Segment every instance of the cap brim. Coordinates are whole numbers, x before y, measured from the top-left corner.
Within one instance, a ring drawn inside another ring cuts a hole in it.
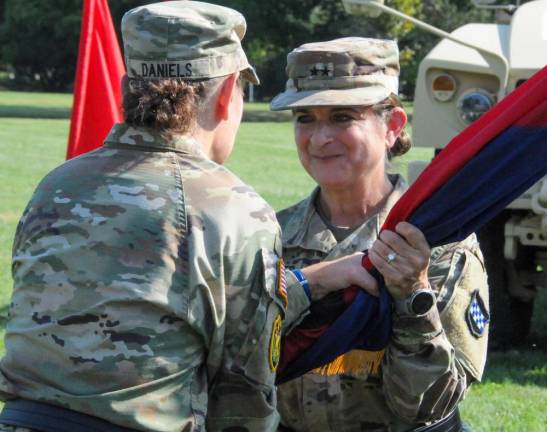
[[[253,67],[249,65],[249,67],[245,69],[240,71],[241,76],[246,80],[252,83],[252,84],[259,85],[260,81],[258,76],[255,71],[254,67]]]
[[[321,106],[364,106],[373,105],[387,98],[392,93],[383,86],[366,86],[368,87],[339,89],[328,89],[301,91],[296,91],[296,89],[290,89],[276,96],[270,103],[270,110],[277,111],[298,108]]]

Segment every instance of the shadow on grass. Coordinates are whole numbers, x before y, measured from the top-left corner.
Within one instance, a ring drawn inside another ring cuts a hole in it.
[[[12,105],[0,105],[0,117],[19,118],[31,118],[54,119],[69,119],[71,114],[71,108],[38,107],[34,106]]]
[[[291,121],[293,115],[288,111],[279,112],[263,111],[254,110],[252,111],[244,111],[243,116],[243,121],[252,122],[284,122]]]
[[[509,382],[521,385],[532,385],[536,386],[547,387],[547,350],[537,349],[531,349],[527,350],[513,350],[502,352],[489,352],[485,373],[482,383],[504,383]]]

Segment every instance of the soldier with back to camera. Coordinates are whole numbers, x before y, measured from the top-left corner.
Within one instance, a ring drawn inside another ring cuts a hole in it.
[[[304,314],[311,300],[353,283],[375,291],[374,281],[360,265],[360,253],[328,265],[320,264],[303,269],[312,286],[306,293],[292,273],[285,274],[281,253],[280,232],[273,210],[249,187],[221,165],[231,152],[242,115],[243,97],[240,80],[259,81],[240,44],[247,26],[242,15],[231,9],[201,2],[174,1],[146,5],[127,12],[121,21],[127,74],[123,84],[124,124],[114,125],[102,148],[69,161],[49,173],[38,186],[18,225],[13,250],[14,289],[5,339],[6,354],[0,364],[0,394],[6,405],[0,417],[0,431],[198,431],[209,430],[268,431],[277,428],[275,377],[282,329]]]

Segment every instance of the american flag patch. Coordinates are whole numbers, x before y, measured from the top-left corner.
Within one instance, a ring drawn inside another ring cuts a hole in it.
[[[286,284],[285,267],[284,261],[281,257],[277,263],[277,293],[280,298],[282,298],[285,308],[289,307],[288,306],[288,297]]]
[[[470,303],[466,311],[466,322],[472,334],[477,338],[478,338],[484,335],[487,325],[490,320],[490,316],[486,307],[477,289],[472,294]]]

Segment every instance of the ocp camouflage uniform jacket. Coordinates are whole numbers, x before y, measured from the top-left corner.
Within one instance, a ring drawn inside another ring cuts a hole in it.
[[[278,390],[279,406],[283,424],[295,431],[406,431],[426,422],[446,416],[460,401],[471,382],[480,380],[485,363],[487,343],[487,328],[474,336],[466,318],[470,306],[477,297],[482,301],[485,314],[488,303],[488,291],[482,257],[476,238],[473,234],[464,241],[432,249],[428,279],[438,298],[437,308],[422,317],[412,317],[396,309],[393,318],[393,335],[384,353],[354,350],[329,365],[280,386]],[[307,199],[279,213],[278,217],[283,231],[283,254],[287,268],[300,267],[369,248],[377,237],[380,228],[390,209],[406,189],[404,181],[397,176],[395,187],[382,211],[366,221],[339,244],[315,210],[314,203],[318,189]]]
[[[292,311],[287,311],[282,277],[278,279],[278,257],[281,251],[279,226],[272,209],[249,187],[223,167],[206,158],[199,144],[188,138],[166,141],[146,130],[116,124],[102,148],[69,161],[47,175],[36,190],[17,228],[13,251],[14,289],[5,341],[6,355],[1,361],[0,389],[3,399],[19,397],[46,402],[106,419],[113,423],[138,430],[181,431],[223,430],[233,426],[242,431],[275,430],[278,420],[274,382],[282,318],[292,322],[310,302],[294,277],[287,281]]]

